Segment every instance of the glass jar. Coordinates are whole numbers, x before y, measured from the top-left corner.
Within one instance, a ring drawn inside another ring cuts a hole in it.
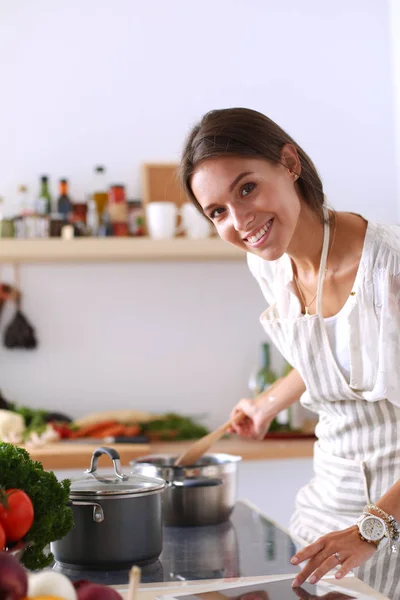
[[[145,218],[143,205],[141,200],[129,200],[128,203],[128,229],[129,235],[134,236],[144,236],[144,218]]]

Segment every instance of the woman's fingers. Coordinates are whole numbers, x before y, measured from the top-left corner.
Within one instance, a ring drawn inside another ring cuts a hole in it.
[[[347,575],[351,570],[358,566],[358,561],[353,558],[355,557],[349,557],[346,561],[345,559],[343,563],[340,567],[339,569],[335,574],[336,579],[340,579]]]
[[[322,555],[318,555],[311,559],[310,559],[302,570],[296,577],[292,585],[294,587],[301,586],[306,580],[310,583],[315,583],[323,576],[338,565],[338,562],[335,556],[333,555],[325,559]]]
[[[308,560],[312,558],[322,551],[323,551],[325,543],[323,536],[315,542],[299,550],[291,559],[291,564],[301,564],[304,560]]]

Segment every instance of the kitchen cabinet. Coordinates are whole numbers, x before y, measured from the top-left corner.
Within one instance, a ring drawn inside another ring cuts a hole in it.
[[[184,237],[162,240],[154,240],[147,237],[125,237],[91,238],[80,237],[69,240],[57,238],[25,240],[19,239],[0,239],[0,261],[4,263],[14,262],[21,263],[88,262],[137,261],[195,261],[222,260],[245,261],[245,253],[217,237],[212,237],[204,239],[189,239]]]

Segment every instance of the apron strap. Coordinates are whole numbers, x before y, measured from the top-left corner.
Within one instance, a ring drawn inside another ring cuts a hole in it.
[[[316,314],[321,315],[322,311],[322,296],[323,284],[325,277],[325,272],[328,252],[330,235],[329,214],[327,207],[323,204],[324,226],[324,234],[322,251],[321,256],[320,263],[317,286]]]

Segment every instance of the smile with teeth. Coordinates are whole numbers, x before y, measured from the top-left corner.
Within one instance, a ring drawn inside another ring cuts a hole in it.
[[[264,226],[253,235],[248,237],[245,241],[247,241],[251,244],[255,244],[256,243],[265,235],[272,225],[273,219],[270,219]]]

